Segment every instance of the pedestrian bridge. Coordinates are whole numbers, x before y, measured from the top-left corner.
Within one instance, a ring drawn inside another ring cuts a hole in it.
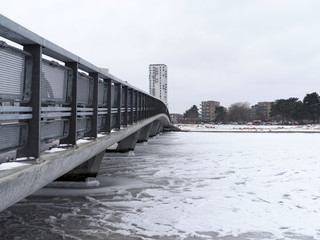
[[[155,136],[165,128],[171,127],[168,109],[162,101],[135,87],[117,78],[104,69],[99,68],[79,57],[43,38],[5,17],[0,15],[0,81],[0,211],[6,208],[55,180],[74,181],[83,181],[87,178],[96,176],[105,151],[110,150],[111,146],[117,145],[112,151],[126,152],[134,149],[137,142],[147,141],[149,137]]]

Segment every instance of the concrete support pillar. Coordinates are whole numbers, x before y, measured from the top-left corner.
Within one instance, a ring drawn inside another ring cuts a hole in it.
[[[152,126],[153,126],[153,123],[149,124],[141,129],[141,131],[137,142],[139,143],[148,141]]]
[[[150,133],[150,137],[153,137],[157,135],[158,134],[158,130],[161,123],[160,121],[157,121],[153,122],[153,123]]]
[[[88,160],[64,175],[57,179],[56,181],[84,181],[89,177],[96,177],[98,173],[105,151],[104,151]]]
[[[138,131],[129,136],[118,143],[117,149],[114,151],[119,152],[124,152],[133,151],[135,147],[137,142],[140,135],[141,130],[138,130]]]
[[[162,133],[163,128],[163,124],[161,123],[160,122],[159,127],[157,133],[158,135],[161,131]]]

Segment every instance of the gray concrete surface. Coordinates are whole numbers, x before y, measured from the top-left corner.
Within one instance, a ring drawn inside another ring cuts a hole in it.
[[[158,114],[158,115],[134,124],[105,136],[97,138],[96,140],[80,144],[74,147],[71,147],[64,151],[49,153],[45,153],[41,154],[39,161],[25,161],[31,164],[12,169],[0,171],[0,190],[1,194],[0,203],[0,211],[1,211],[43,187],[74,168],[115,144],[128,137],[147,125],[155,121],[161,122],[165,125],[170,126],[170,121],[166,114]]]

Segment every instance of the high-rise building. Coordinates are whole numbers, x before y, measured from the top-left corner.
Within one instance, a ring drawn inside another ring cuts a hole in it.
[[[160,99],[161,100],[167,105],[168,105],[167,86],[167,66],[164,64],[150,64],[149,67],[149,93],[153,96]]]
[[[220,102],[214,101],[202,101],[201,106],[202,113],[201,114],[201,118],[203,122],[211,122],[215,121],[216,117],[216,107],[218,107],[220,106]]]

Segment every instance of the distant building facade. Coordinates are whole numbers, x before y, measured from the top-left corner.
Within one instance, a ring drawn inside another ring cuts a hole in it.
[[[183,114],[178,114],[172,113],[174,114],[170,114],[170,116],[172,123],[176,124],[179,123],[180,123],[180,122],[183,118]]]
[[[168,105],[168,95],[167,74],[167,66],[164,64],[150,64],[149,67],[149,93],[153,96],[160,99],[161,100],[167,105]]]
[[[216,117],[216,108],[220,106],[220,102],[214,101],[202,101],[201,104],[201,118],[203,122],[211,122],[215,121]]]
[[[272,102],[258,102],[257,104],[251,107],[250,116],[251,119],[253,120],[257,120],[266,121],[270,120],[270,114]]]

